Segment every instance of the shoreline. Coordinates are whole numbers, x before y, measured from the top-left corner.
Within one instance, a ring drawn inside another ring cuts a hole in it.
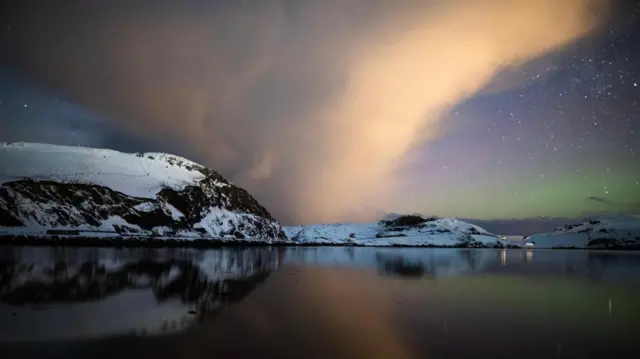
[[[428,245],[406,245],[402,244],[380,245],[370,245],[347,243],[305,243],[258,241],[213,238],[209,239],[188,239],[166,238],[138,237],[70,237],[50,236],[0,235],[0,246],[59,247],[92,247],[115,248],[184,248],[211,249],[227,247],[262,247],[266,246],[281,247],[362,247],[385,248],[426,248],[459,249],[511,249],[534,250],[574,250],[597,251],[607,250],[636,251],[640,250],[640,246],[634,247],[610,247],[590,248],[568,247],[540,248],[522,247],[508,244],[501,247],[471,245],[464,243],[452,246]]]

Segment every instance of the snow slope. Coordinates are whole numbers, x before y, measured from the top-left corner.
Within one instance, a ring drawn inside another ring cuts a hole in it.
[[[29,143],[1,143],[0,151],[0,234],[44,236],[51,230],[75,230],[83,232],[77,235],[98,237],[121,236],[147,236],[193,238],[228,238],[267,241],[287,239],[280,226],[261,205],[244,190],[234,185],[212,170],[181,157],[162,153],[122,153],[114,150]]]
[[[132,154],[106,149],[99,149],[84,147],[63,146],[34,143],[0,143],[0,183],[28,178],[61,182],[75,182],[100,185],[133,197],[155,198],[155,194],[165,186],[179,190],[204,178],[204,174],[198,170],[204,167],[184,158],[172,155],[159,153]],[[220,187],[227,184],[219,182]]]
[[[529,242],[534,244],[536,248],[640,248],[640,218],[633,216],[617,215],[619,216],[604,216],[591,219],[581,223],[566,225],[557,229],[550,233],[538,234],[533,235],[526,238],[524,242]]]
[[[284,227],[285,232],[290,240],[299,244],[317,244],[379,246],[421,246],[454,247],[464,246],[479,247],[503,247],[498,237],[477,226],[451,218],[432,218],[415,215],[402,216],[395,219],[369,223],[324,224],[292,227]],[[411,219],[406,223],[403,219]]]

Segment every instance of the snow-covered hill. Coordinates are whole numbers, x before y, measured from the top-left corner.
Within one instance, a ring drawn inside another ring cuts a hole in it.
[[[591,219],[581,223],[564,225],[564,227],[556,228],[552,233],[537,234],[527,237],[524,241],[534,244],[535,248],[587,248],[591,249],[612,248],[640,249],[640,218],[633,216],[617,215],[619,216],[604,216]]]
[[[326,224],[291,227],[284,227],[285,232],[291,241],[298,244],[326,244],[380,246],[422,246],[445,247],[502,247],[503,245],[497,236],[477,226],[451,218],[426,217],[418,215],[405,215],[392,219],[369,223],[358,223]]]
[[[158,237],[248,240],[266,242],[287,240],[278,222],[245,190],[232,184],[217,173],[196,163],[174,155],[159,153],[122,153],[113,150],[28,143],[1,143],[0,151],[0,235],[22,235],[31,236],[72,235],[86,237]]]

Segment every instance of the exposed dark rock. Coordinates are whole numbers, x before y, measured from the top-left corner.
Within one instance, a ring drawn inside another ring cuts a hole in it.
[[[381,233],[377,233],[376,236],[376,238],[385,238],[402,237],[406,237],[407,235],[403,233],[395,234]]]
[[[24,227],[26,221],[38,223],[44,227],[88,227],[98,228],[111,217],[122,217],[128,224],[115,224],[111,230],[120,233],[138,233],[136,226],[152,234],[165,235],[179,231],[187,231],[207,234],[206,230],[197,225],[208,215],[211,209],[219,208],[234,213],[245,214],[238,223],[225,219],[220,219],[218,225],[225,224],[226,232],[216,233],[218,237],[230,236],[238,239],[251,238],[278,240],[286,239],[284,232],[266,209],[262,206],[246,191],[230,183],[213,171],[202,168],[197,168],[206,176],[196,185],[191,185],[179,190],[164,188],[157,193],[155,199],[133,197],[99,185],[76,183],[65,183],[43,180],[26,179],[4,183],[0,187],[0,227]],[[175,219],[167,205],[171,205],[181,212],[184,216]],[[33,203],[40,204],[38,208],[34,209]]]
[[[393,219],[380,221],[381,225],[391,228],[396,227],[421,227],[425,223],[432,221],[438,220],[438,217],[424,217],[417,215],[403,215]]]

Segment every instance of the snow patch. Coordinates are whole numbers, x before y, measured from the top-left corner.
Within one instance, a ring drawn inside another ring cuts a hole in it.
[[[156,193],[165,187],[181,190],[186,186],[195,184],[205,176],[200,171],[202,166],[187,159],[172,155],[155,153],[143,154],[122,153],[114,150],[32,143],[0,143],[0,183],[30,178],[40,180],[49,180],[66,183],[94,184],[107,187],[130,196],[154,199]]]
[[[142,203],[133,207],[136,210],[142,212],[151,212],[155,210],[157,208],[156,207],[153,203],[149,202],[144,202],[146,203]]]

